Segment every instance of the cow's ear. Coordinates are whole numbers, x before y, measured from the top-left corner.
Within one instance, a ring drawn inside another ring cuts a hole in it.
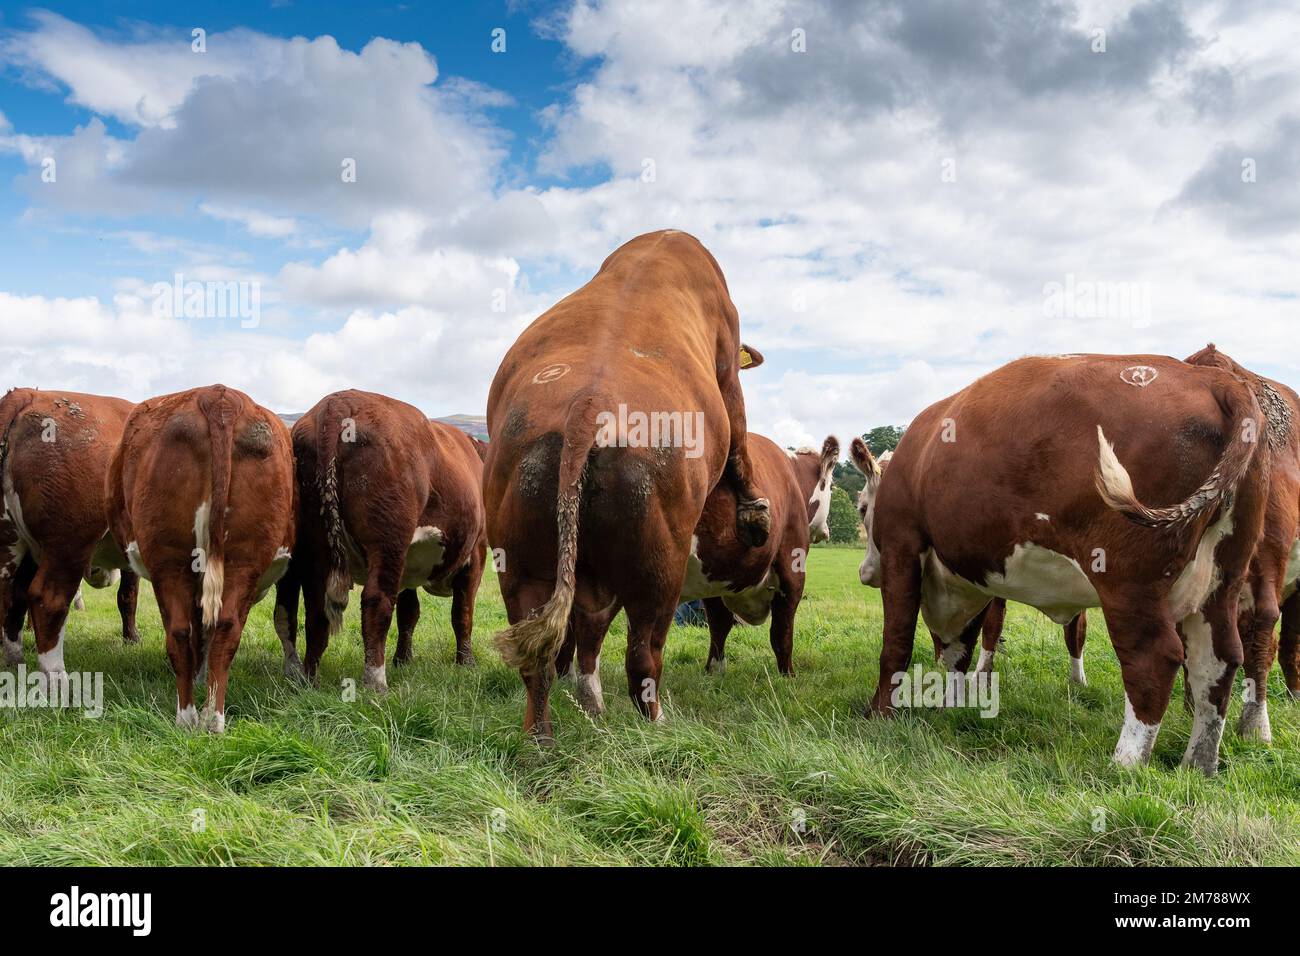
[[[763,364],[764,359],[761,353],[746,344],[742,343],[740,346],[740,369],[747,369],[755,368]]]
[[[859,437],[855,437],[851,444],[850,453],[855,466],[867,477],[870,483],[874,483],[880,474],[880,470],[875,460],[864,441]]]

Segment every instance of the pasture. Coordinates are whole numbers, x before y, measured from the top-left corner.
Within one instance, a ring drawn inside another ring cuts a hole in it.
[[[706,676],[707,630],[673,627],[665,657],[665,724],[649,725],[634,713],[623,677],[624,620],[616,620],[601,663],[608,713],[594,723],[575,705],[564,682],[553,693],[557,745],[542,751],[521,734],[522,683],[497,657],[490,640],[506,618],[490,571],[478,595],[474,669],[455,668],[447,601],[425,595],[412,666],[389,669],[390,695],[377,699],[360,690],[359,590],[322,663],[319,689],[301,689],[284,681],[270,597],[254,609],[232,670],[226,735],[205,735],[174,728],[175,690],[149,585],[140,590],[140,646],[123,647],[112,590],[84,590],[87,609],[70,616],[65,649],[69,671],[104,671],[105,714],[99,719],[46,710],[0,710],[0,864],[480,864],[1190,864],[1300,864],[1300,704],[1288,702],[1275,668],[1271,689],[1273,748],[1237,738],[1238,693],[1224,737],[1222,772],[1214,779],[1176,768],[1190,731],[1179,679],[1150,767],[1124,771],[1110,762],[1124,707],[1118,667],[1099,613],[1093,615],[1085,660],[1090,687],[1070,686],[1059,627],[1026,607],[1009,608],[1005,646],[999,653],[1001,712],[989,720],[972,711],[911,711],[890,722],[860,716],[874,681],[881,629],[880,594],[857,583],[858,548],[815,548],[796,632],[794,680],[778,677],[764,627],[733,630],[725,676]],[[914,659],[933,669],[929,637],[919,634]],[[341,691],[345,677],[358,683],[355,701]],[[29,634],[26,665],[36,666]]]

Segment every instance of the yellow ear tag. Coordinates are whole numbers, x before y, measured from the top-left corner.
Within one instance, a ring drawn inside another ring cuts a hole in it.
[[[753,363],[752,357],[749,351],[742,347],[740,350],[740,368],[743,369],[750,367]]]

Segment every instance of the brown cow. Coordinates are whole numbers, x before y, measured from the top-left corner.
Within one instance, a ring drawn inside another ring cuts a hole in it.
[[[0,552],[7,561],[0,569],[0,603],[6,663],[13,665],[23,662],[22,626],[30,611],[41,672],[60,673],[64,670],[63,637],[68,610],[83,580],[99,589],[112,584],[119,574],[104,506],[104,482],[110,457],[133,405],[122,399],[68,392],[47,392],[22,388],[10,390],[0,402],[0,478],[3,482],[4,515],[0,519]],[[135,618],[139,579],[129,569],[120,573],[118,601],[125,643],[139,641]]]
[[[737,536],[735,494],[724,481],[709,496],[694,536],[680,602],[703,599],[710,628],[711,642],[706,671],[725,671],[725,643],[736,621],[759,626],[771,615],[770,640],[781,673],[793,677],[792,652],[795,614],[802,596],[809,543],[829,538],[828,521],[833,469],[839,453],[838,439],[827,437],[820,453],[809,448],[787,453],[762,435],[750,432],[750,451],[757,482],[769,495],[774,529],[778,529],[763,546],[753,549],[741,543]],[[575,676],[577,701],[591,713],[603,712],[603,695],[599,677],[598,660],[602,631],[593,653]],[[569,675],[576,642],[571,632],[558,654],[557,671],[561,676]]]
[[[500,581],[510,626],[496,640],[505,661],[520,670],[528,692],[524,727],[546,741],[551,735],[548,694],[557,653],[572,626],[582,673],[588,673],[614,609],[625,608],[629,624],[626,670],[633,703],[650,719],[661,718],[662,651],[682,587],[693,535],[710,492],[724,476],[736,491],[738,532],[748,545],[763,545],[771,527],[768,502],[758,496],[748,449],[739,368],[759,365],[762,356],[740,343],[737,314],[718,263],[694,237],[671,229],[634,238],[608,257],[593,280],[533,321],[507,353],[493,381],[488,402],[489,446],[484,483],[489,538],[505,559]]]
[[[1178,667],[1185,661],[1195,707],[1194,726],[1183,762],[1213,774],[1233,678],[1244,657],[1237,622],[1238,598],[1264,518],[1268,474],[1259,447],[1264,420],[1253,390],[1226,370],[1191,366],[1166,356],[1076,356],[1021,358],[923,411],[904,436],[883,480],[864,444],[856,440],[852,456],[869,477],[858,504],[870,534],[861,579],[882,588],[885,620],[879,682],[870,709],[885,716],[895,710],[891,688],[909,663],[918,609],[944,644],[943,662],[952,670],[965,672],[990,599],[998,596],[1035,606],[1063,625],[1084,608],[1101,605],[1120,662],[1126,691],[1126,720],[1113,758],[1123,765],[1149,760]]]
[[[362,635],[365,649],[364,685],[372,690],[386,692],[385,643],[395,609],[399,623],[394,665],[411,661],[413,634],[421,612],[416,587],[451,599],[457,663],[473,664],[471,637],[475,597],[484,568],[486,549],[481,491],[482,461],[474,440],[453,426],[429,420],[415,406],[381,395],[351,389],[326,396],[299,420],[292,429],[299,498],[299,524],[291,571],[277,586],[276,627],[284,646],[286,674],[301,674],[313,680],[330,635],[339,629],[352,584],[361,584]],[[300,665],[295,644],[299,587],[306,600],[306,657]]]
[[[235,389],[215,385],[149,399],[136,407],[127,420],[121,442],[111,460],[106,484],[109,528],[130,565],[153,585],[166,633],[167,649],[177,680],[177,725],[224,731],[228,674],[249,610],[286,571],[294,535],[295,510],[292,451],[288,431],[280,419]],[[201,720],[194,703],[194,682],[206,670],[207,702]]]
[[[1260,446],[1268,461],[1269,493],[1263,531],[1251,563],[1249,578],[1241,596],[1239,624],[1244,650],[1244,696],[1237,732],[1243,736],[1271,742],[1271,729],[1267,709],[1267,678],[1279,646],[1273,632],[1282,618],[1281,661],[1289,692],[1300,697],[1300,598],[1296,588],[1300,567],[1300,397],[1287,386],[1249,371],[1210,344],[1185,360],[1191,364],[1223,369],[1245,381],[1254,392],[1265,415],[1267,441]]]

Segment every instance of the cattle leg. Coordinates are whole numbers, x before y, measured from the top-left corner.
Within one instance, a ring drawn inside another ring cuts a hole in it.
[[[1183,645],[1172,622],[1148,611],[1149,597],[1141,592],[1114,598],[1103,604],[1107,626],[1120,663],[1126,698],[1124,725],[1112,758],[1118,765],[1131,766],[1146,763],[1150,758],[1171,693],[1175,676],[1183,660]]]
[[[37,567],[30,557],[25,557],[15,569],[11,564],[0,582],[0,602],[3,612],[3,636],[5,663],[13,667],[24,661],[23,651],[22,632],[29,610],[28,592]]]
[[[325,578],[323,574],[306,573],[301,579],[305,629],[305,655],[303,659],[303,673],[306,680],[312,684],[316,683],[319,664],[329,640],[329,620],[326,610]]]
[[[676,594],[659,601],[650,600],[636,606],[628,606],[628,643],[625,662],[629,693],[634,703],[643,716],[652,721],[664,720],[662,704],[662,683],[663,651],[676,606]]]
[[[1281,613],[1278,605],[1276,589],[1271,581],[1262,575],[1257,578],[1252,612],[1241,616],[1241,622],[1245,627],[1240,633],[1243,646],[1244,668],[1243,704],[1237,730],[1240,737],[1257,739],[1265,743],[1271,743],[1271,729],[1267,707],[1267,681],[1278,647],[1274,632]]]
[[[793,655],[794,623],[797,609],[802,599],[803,582],[801,573],[789,571],[785,574],[771,605],[771,618],[769,632],[770,643],[776,658],[779,672],[786,677],[794,677]]]
[[[30,609],[40,672],[48,676],[64,674],[64,631],[72,600],[79,586],[81,578],[80,570],[84,565],[77,558],[67,559],[51,555],[38,569],[29,588]]]
[[[991,672],[998,645],[1001,640],[1005,621],[1006,601],[1000,597],[992,599],[984,616],[981,634],[981,650],[976,669],[976,673]]]
[[[421,611],[418,593],[415,589],[404,589],[398,593],[396,611],[398,631],[398,637],[393,662],[394,666],[400,666],[411,662],[413,658],[413,635],[419,620]]]
[[[1071,683],[1086,686],[1087,681],[1083,663],[1083,654],[1087,631],[1087,611],[1082,611],[1064,626],[1064,639],[1070,658],[1070,668],[1069,679]]]
[[[911,661],[921,597],[921,567],[919,547],[914,546],[882,546],[881,583],[884,625],[877,686],[869,707],[868,715],[891,716],[895,709],[892,699],[895,676],[905,672]]]
[[[484,565],[484,556],[477,552],[471,562],[458,572],[452,582],[452,625],[456,643],[456,664],[472,667],[476,663],[472,643],[475,598],[480,584]]]
[[[206,702],[199,726],[213,733],[223,733],[225,728],[225,708],[230,668],[241,639],[245,615],[238,606],[231,592],[227,589],[222,612],[207,636],[207,648],[204,656],[207,673]],[[230,610],[225,609],[231,605],[237,605]]]
[[[1300,699],[1300,588],[1283,604],[1281,615],[1282,620],[1279,657],[1289,696],[1293,699]]]
[[[725,649],[726,641],[735,623],[735,615],[725,605],[720,597],[710,597],[703,600],[710,633],[710,647],[705,667],[706,672],[721,674],[725,673],[726,667]]]
[[[382,554],[371,568],[361,598],[362,633],[365,658],[363,684],[366,689],[385,694],[388,689],[386,677],[385,654],[387,633],[391,625],[402,563],[401,556],[394,560]]]
[[[607,609],[595,612],[584,611],[576,606],[571,613],[569,636],[573,641],[578,656],[574,676],[576,700],[589,715],[598,716],[603,713],[605,708],[599,670],[601,648],[612,619],[617,614],[619,605],[615,602]]]
[[[1191,615],[1183,621],[1183,631],[1186,638],[1186,674],[1194,702],[1193,726],[1182,764],[1198,768],[1209,777],[1217,772],[1219,745],[1237,671],[1243,662],[1244,654],[1235,613],[1229,614],[1222,605],[1209,605],[1201,612]]]
[[[276,595],[273,619],[276,633],[282,644],[284,661],[283,666],[283,673],[286,678],[300,681],[305,679],[305,674],[296,645],[301,582],[291,560],[289,568],[276,584]]]
[[[119,587],[117,593],[117,606],[122,623],[122,633],[124,644],[137,644],[140,640],[136,617],[140,577],[129,568],[123,568],[120,573]]]
[[[196,657],[199,643],[193,639],[195,593],[193,578],[178,578],[155,578],[154,587],[166,636],[166,650],[176,679],[177,695],[176,726],[184,728],[198,727],[198,717],[194,700],[194,685],[200,662]]]

